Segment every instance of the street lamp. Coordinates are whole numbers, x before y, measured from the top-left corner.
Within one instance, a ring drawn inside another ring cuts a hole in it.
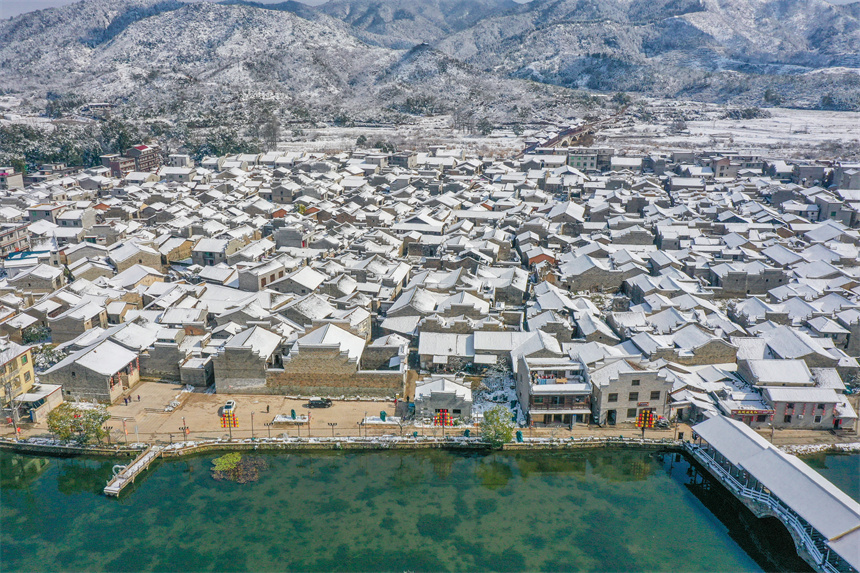
[[[268,437],[271,438],[271,428],[274,423],[272,422],[267,422],[263,424],[267,427],[268,431]]]
[[[332,435],[332,437],[335,437],[334,429],[337,425],[338,424],[334,422],[330,422],[326,424],[331,427]]]
[[[6,382],[4,386],[6,395],[9,399],[9,406],[15,434],[15,442],[19,441],[18,413],[17,409],[15,408],[13,396],[12,391],[12,386],[10,382]]]

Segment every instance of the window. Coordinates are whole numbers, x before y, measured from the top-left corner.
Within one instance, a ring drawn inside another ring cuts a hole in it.
[[[21,357],[21,364],[23,365],[27,364],[28,359],[26,354]],[[822,410],[824,408],[823,403],[821,406]]]
[[[818,409],[825,410],[826,407],[825,404],[821,403],[817,405]]]
[[[31,375],[29,371],[24,373],[24,379],[27,383],[28,382],[31,380]],[[820,416],[819,417],[820,419]]]
[[[616,393],[610,393],[608,396],[608,402],[617,402],[618,400],[618,394]]]
[[[638,379],[634,379],[631,381],[631,385],[634,386],[639,386],[640,384],[640,380]]]
[[[627,418],[636,418],[637,414],[637,410],[636,408],[632,408],[627,410]]]
[[[756,419],[757,422],[765,422],[767,417],[766,415],[758,415]]]
[[[452,411],[453,415],[457,416],[461,415],[461,410],[459,409],[453,409]]]
[[[821,422],[822,418],[822,416],[821,415],[817,415],[814,417],[814,421],[816,424]]]
[[[784,418],[784,423],[791,423],[792,416],[790,415],[785,415]]]
[[[650,394],[650,400],[659,400],[660,398],[661,392],[659,391],[652,391]]]
[[[787,403],[785,407],[787,410],[790,409],[794,409],[795,407],[795,403]]]
[[[544,400],[544,398],[542,397],[535,397],[534,396],[533,401],[535,404],[543,404]]]
[[[76,377],[76,374],[73,370],[71,373],[71,377],[73,378]]]
[[[639,392],[630,392],[629,395],[629,401],[634,402],[638,401],[639,394],[637,393]]]
[[[560,405],[564,404],[564,397],[562,396],[553,396],[551,399],[551,403],[554,405]]]

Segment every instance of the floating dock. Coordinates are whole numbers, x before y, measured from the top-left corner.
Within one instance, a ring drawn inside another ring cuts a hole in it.
[[[150,446],[145,450],[131,463],[116,473],[104,489],[104,494],[107,496],[118,497],[123,489],[128,485],[134,482],[136,476],[143,471],[147,469],[155,459],[161,455],[162,448],[158,446]]]

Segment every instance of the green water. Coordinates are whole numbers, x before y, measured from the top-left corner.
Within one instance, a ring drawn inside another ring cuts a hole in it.
[[[860,503],[860,454],[817,454],[812,456],[801,458],[807,463],[844,492]]]
[[[772,522],[755,519],[720,487],[710,487],[681,456],[637,451],[592,451],[578,453],[467,454],[442,452],[341,452],[267,455],[270,467],[256,483],[243,485],[211,479],[211,455],[158,463],[119,500],[100,495],[114,462],[97,459],[47,459],[0,453],[0,571],[286,571],[575,571],[797,571],[806,567],[796,556],[786,532]]]

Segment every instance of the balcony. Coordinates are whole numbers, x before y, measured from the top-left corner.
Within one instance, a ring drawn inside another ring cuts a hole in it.
[[[543,402],[536,402],[534,397],[529,406],[529,411],[540,412],[546,412],[572,414],[591,414],[590,398],[576,400],[572,397],[564,400],[554,400],[549,397],[543,397]]]

